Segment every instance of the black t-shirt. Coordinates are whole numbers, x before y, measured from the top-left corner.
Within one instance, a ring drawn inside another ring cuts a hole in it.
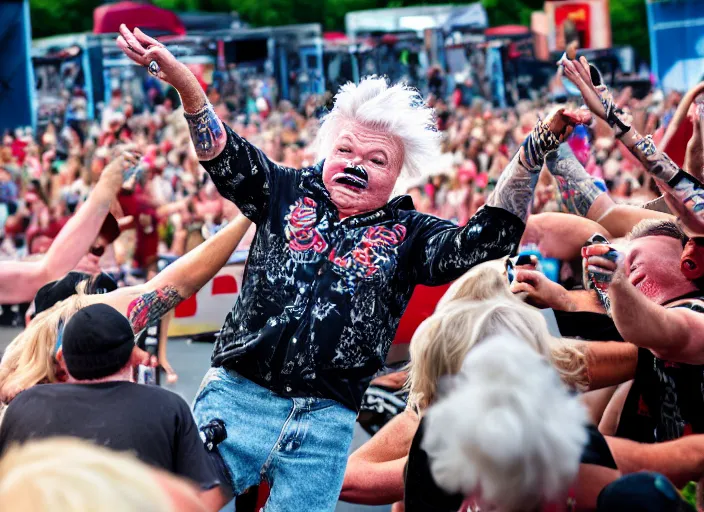
[[[667,361],[656,357],[650,350],[640,348],[638,352],[638,360],[635,378],[625,402],[616,435],[639,442],[650,443],[674,440],[686,435],[704,433],[704,365],[692,365]],[[686,308],[699,313],[704,313],[704,302],[700,299],[689,299],[671,307]]]
[[[432,477],[428,455],[421,447],[423,436],[424,422],[422,419],[410,447],[406,469],[404,499],[406,512],[458,512],[465,498],[460,494],[451,494],[446,492],[437,485]],[[591,425],[587,427],[588,435],[588,441],[582,453],[581,463],[601,466],[617,470],[617,466],[604,437],[600,434],[595,426]]]
[[[37,385],[21,393],[9,404],[0,427],[0,452],[4,452],[11,444],[57,436],[67,436],[89,440],[117,451],[130,451],[146,463],[192,480],[205,489],[212,488],[219,483],[215,469],[200,437],[197,427],[186,402],[176,394],[155,386],[140,385],[128,382],[107,382],[94,384],[47,384]]]

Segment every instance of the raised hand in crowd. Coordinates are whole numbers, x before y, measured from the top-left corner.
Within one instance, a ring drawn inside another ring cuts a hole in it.
[[[150,74],[172,85],[180,94],[184,109],[198,157],[202,161],[210,160],[216,157],[223,150],[227,137],[222,122],[215,113],[206,95],[196,77],[184,64],[180,63],[168,49],[156,40],[143,33],[138,27],[132,32],[123,23],[120,27],[120,35],[117,39],[117,44],[127,56],[136,63],[147,68]]]
[[[120,190],[129,170],[138,164],[139,154],[134,148],[127,148],[105,168],[95,188],[89,196],[87,200],[61,230],[42,260],[29,262],[9,261],[0,266],[0,304],[14,304],[31,301],[38,290],[47,283],[61,278],[74,267],[88,251],[95,240],[117,194]],[[17,282],[22,282],[24,286],[17,286]]]
[[[575,125],[587,123],[591,119],[591,115],[585,111],[569,111],[562,107],[555,110],[544,120],[539,121],[525,139],[517,154],[511,161],[501,175],[494,191],[487,201],[486,205],[499,207],[509,211],[525,221],[532,203],[533,192],[546,155],[557,148],[572,132]]]
[[[678,167],[667,154],[657,148],[650,134],[644,137],[631,127],[629,119],[625,113],[617,108],[607,87],[601,83],[601,78],[597,70],[583,56],[577,62],[564,58],[559,62],[564,67],[566,76],[578,87],[586,104],[593,113],[606,121],[612,128],[616,136],[633,154],[658,181],[660,187],[669,192],[697,217],[704,217],[704,189],[698,180]]]
[[[511,291],[516,294],[525,293],[524,301],[531,305],[540,308],[550,308],[565,311],[573,311],[577,310],[577,305],[570,299],[569,292],[561,285],[550,280],[541,272],[536,270],[518,269],[511,287]]]

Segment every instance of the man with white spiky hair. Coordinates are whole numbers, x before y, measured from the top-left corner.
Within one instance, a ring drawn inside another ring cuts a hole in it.
[[[234,202],[257,226],[238,300],[226,320],[214,349],[212,364],[194,404],[194,413],[206,439],[219,420],[220,442],[208,442],[209,449],[222,457],[228,482],[236,496],[265,479],[272,487],[265,511],[328,511],[334,509],[342,482],[354,424],[368,378],[381,369],[401,318],[416,285],[441,285],[454,280],[474,265],[514,252],[522,235],[534,187],[546,153],[556,148],[576,123],[587,121],[589,113],[568,114],[561,109],[537,125],[500,179],[490,200],[464,227],[415,211],[409,196],[391,197],[399,175],[419,175],[439,156],[441,134],[434,128],[434,115],[416,91],[402,84],[390,86],[383,78],[370,78],[344,86],[318,132],[320,163],[300,171],[275,165],[260,151],[221,122],[194,75],[161,44],[135,28],[134,33],[122,25],[117,43],[127,56],[179,91],[197,154],[222,196]]]

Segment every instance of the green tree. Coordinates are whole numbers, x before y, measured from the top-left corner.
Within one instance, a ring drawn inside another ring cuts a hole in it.
[[[641,58],[649,62],[650,56],[649,35],[645,0],[618,0],[610,2],[611,25],[612,31],[612,42],[614,46],[632,46]]]
[[[544,0],[482,0],[482,4],[486,10],[491,26],[497,26],[515,24],[530,26],[532,12],[543,8]]]
[[[38,38],[52,36],[60,34],[91,31],[93,26],[93,10],[103,2],[99,0],[30,0],[30,12],[33,38]]]

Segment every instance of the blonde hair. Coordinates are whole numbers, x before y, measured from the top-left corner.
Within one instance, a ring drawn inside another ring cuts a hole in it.
[[[410,344],[410,358],[407,386],[409,393],[408,405],[419,413],[437,399],[441,377],[457,374],[465,358],[472,348],[486,338],[502,334],[510,334],[522,340],[556,367],[564,382],[573,387],[580,389],[587,388],[584,355],[576,349],[549,334],[546,322],[541,313],[517,300],[499,298],[486,301],[455,300],[449,302],[424,321],[415,332]]]
[[[56,376],[54,352],[59,333],[60,324],[65,324],[76,312],[84,306],[86,282],[82,282],[78,285],[76,294],[37,315],[25,330],[17,336],[8,346],[0,362],[0,401],[6,403],[12,400],[18,393],[39,383],[56,382]]]
[[[435,165],[440,154],[441,133],[434,129],[435,123],[433,110],[425,105],[418,91],[403,83],[390,85],[386,79],[373,76],[364,78],[358,84],[348,83],[342,86],[336,96],[333,110],[326,115],[318,132],[315,144],[319,160],[327,158],[333,149],[336,138],[340,131],[342,123],[348,122],[358,123],[371,128],[384,131],[401,139],[404,149],[404,161],[401,171],[401,176],[406,178],[419,176]]]
[[[493,260],[479,264],[468,271],[453,283],[437,303],[436,311],[440,309],[452,301],[459,300],[484,300],[502,297],[513,300],[518,300],[510,290],[507,277],[506,266],[507,257],[496,260]]]
[[[428,454],[432,474],[439,486],[451,493],[461,493],[502,512],[515,512],[539,509],[540,505],[564,499],[578,472],[582,452],[587,440],[587,412],[578,396],[571,396],[554,371],[539,354],[522,341],[506,336],[486,340],[467,355],[460,373],[453,379],[455,386],[451,392],[428,409],[422,447]]]
[[[170,512],[173,508],[170,497],[160,485],[153,470],[129,454],[114,452],[85,441],[69,438],[53,438],[10,448],[0,462],[0,503],[10,509],[25,512],[78,512],[96,510],[103,512]]]

